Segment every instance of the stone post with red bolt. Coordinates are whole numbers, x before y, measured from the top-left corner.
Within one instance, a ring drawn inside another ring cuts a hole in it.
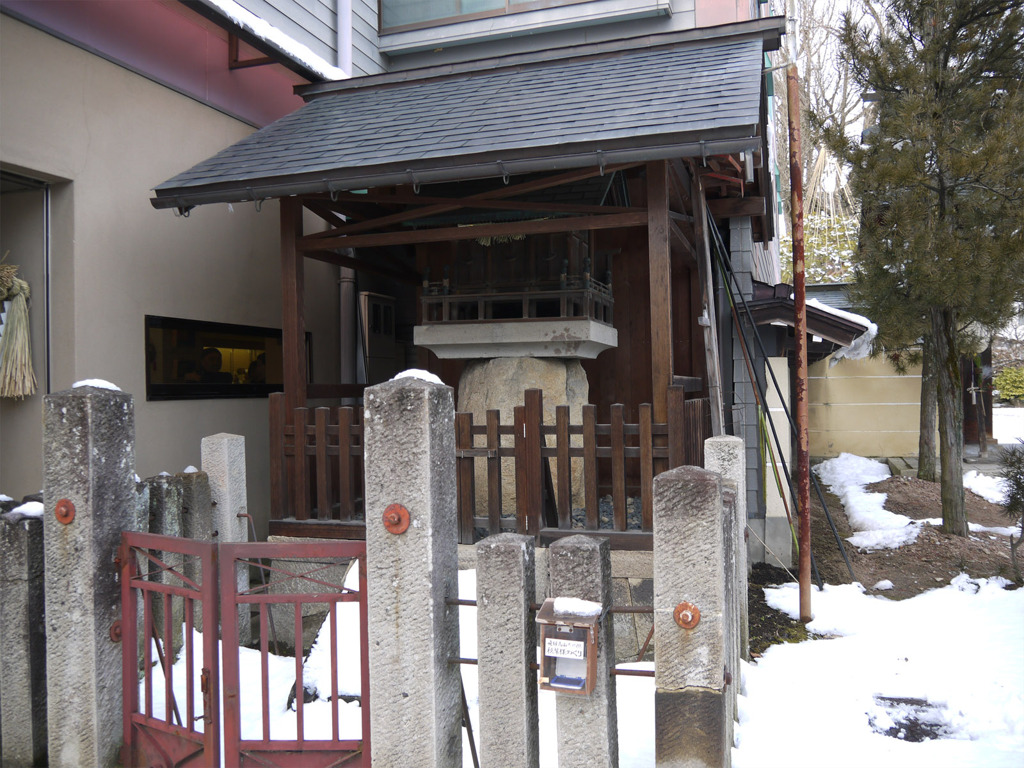
[[[654,531],[655,747],[657,768],[729,767],[733,734],[734,697],[739,670],[729,668],[736,656],[732,651],[735,603],[730,594],[735,587],[729,552],[734,527],[724,509],[722,475],[696,467],[678,467],[654,478]],[[734,494],[736,485],[728,483]]]
[[[368,388],[365,393],[365,493],[372,765],[411,768],[460,768],[462,764],[461,701],[458,607],[447,603],[448,598],[457,598],[457,523],[453,393],[451,388],[416,378],[405,378]]]
[[[49,766],[117,766],[122,738],[122,648],[112,627],[121,617],[120,589],[115,561],[122,531],[138,529],[134,439],[133,397],[120,391],[86,386],[44,397],[44,537]]]

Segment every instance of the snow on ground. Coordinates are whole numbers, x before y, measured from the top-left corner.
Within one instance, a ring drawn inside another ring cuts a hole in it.
[[[1005,478],[988,476],[972,470],[964,474],[963,479],[964,487],[992,503],[1002,505],[1006,503],[1007,487],[1007,482]]]
[[[1006,590],[1002,578],[975,581],[962,574],[949,585],[901,602],[866,594],[860,585],[825,586],[825,592],[812,591],[813,620],[807,629],[830,637],[773,646],[754,664],[744,666],[740,719],[733,756],[735,768],[913,767],[944,768],[1019,768],[1024,759],[1024,590]],[[797,584],[764,589],[770,604],[796,618],[799,612]],[[932,737],[916,743],[909,741],[922,731]]]
[[[832,493],[840,498],[851,526],[856,533],[848,539],[854,546],[865,550],[894,549],[913,542],[921,529],[909,517],[884,510],[887,494],[866,491],[864,486],[888,478],[890,474],[888,467],[880,462],[846,453],[842,453],[839,457],[825,461],[815,466],[814,470]]]
[[[898,548],[915,541],[922,525],[942,526],[942,521],[938,518],[915,520],[903,515],[890,512],[884,508],[887,494],[866,491],[865,486],[889,478],[889,468],[881,462],[843,452],[839,457],[822,462],[813,468],[821,480],[841,501],[852,528],[856,533],[847,540],[858,549],[869,551]],[[964,474],[964,486],[993,503],[1002,504],[1005,497],[1005,480],[972,470]],[[969,530],[974,533],[992,533],[1002,535],[1019,535],[1020,527],[986,527],[969,522]]]
[[[733,761],[734,768],[916,768],[1020,768],[1024,760],[1024,589],[1008,590],[1004,578],[973,580],[963,573],[949,585],[900,602],[867,593],[860,584],[832,586],[811,593],[813,638],[803,643],[772,645],[756,663],[745,664]],[[884,494],[868,494],[863,487],[889,475],[880,463],[845,454],[816,468],[820,476],[842,500],[859,533],[851,541],[865,534],[879,534],[874,541],[890,543],[897,539],[891,533],[939,520],[908,524],[884,510]],[[795,583],[764,589],[768,604],[796,619],[799,615],[799,591]]]

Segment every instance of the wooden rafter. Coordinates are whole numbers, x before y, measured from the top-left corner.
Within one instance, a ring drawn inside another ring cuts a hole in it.
[[[764,216],[766,212],[766,201],[764,197],[724,198],[707,200],[709,212],[716,218],[727,218],[741,216],[748,216],[755,217]]]
[[[593,216],[573,217],[493,224],[487,224],[340,236],[301,238],[297,244],[298,249],[303,252],[349,248],[372,247],[465,240],[506,235],[529,235],[586,230],[621,228],[643,226],[647,224],[647,212]]]
[[[453,212],[465,208],[481,207],[558,212],[560,205],[550,204],[533,204],[520,201],[513,203],[503,202],[514,196],[588,179],[600,174],[600,170],[589,168],[493,189],[478,194],[456,199],[440,198],[429,198],[434,202],[414,210],[400,211],[314,235],[310,239],[332,240],[340,236],[348,236]],[[346,201],[375,202],[392,204],[402,202],[422,204],[423,198],[400,198],[395,195],[354,195],[350,193],[339,193],[337,199]],[[633,167],[633,163],[606,167],[603,172],[608,173]],[[609,209],[599,206],[592,206],[594,213],[606,214]],[[581,206],[565,206],[564,212],[578,212]],[[635,214],[643,209],[624,209]]]

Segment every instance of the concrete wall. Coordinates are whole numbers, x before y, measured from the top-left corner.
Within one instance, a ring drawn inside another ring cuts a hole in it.
[[[842,360],[831,368],[827,359],[809,367],[809,408],[810,454],[815,457],[834,457],[844,452],[871,457],[899,457],[916,456],[918,451],[920,400],[920,367],[913,368],[905,375],[898,374],[893,366],[883,359]]]
[[[0,398],[0,481],[0,492],[18,499],[42,489],[42,396],[47,376],[45,353],[45,302],[32,297],[29,304],[30,328],[34,373],[40,385],[36,395],[20,400]],[[0,258],[8,252],[7,263],[18,265],[18,276],[28,282],[32,291],[43,295],[47,233],[44,213],[48,195],[45,189],[4,194],[0,206]],[[8,478],[19,478],[20,482],[8,482]],[[15,442],[13,435],[21,438]]]
[[[249,509],[262,522],[268,514],[268,420],[266,399],[145,402],[144,314],[274,327],[281,327],[277,205],[268,202],[258,214],[253,205],[201,207],[186,220],[150,207],[150,188],[244,137],[252,128],[177,92],[11,18],[0,15],[0,165],[10,170],[52,182],[49,228],[50,289],[33,284],[34,333],[45,339],[39,313],[49,310],[50,390],[61,391],[80,379],[99,377],[113,382],[136,397],[137,468],[144,476],[200,464],[200,438],[221,431],[245,436],[250,470]],[[41,488],[41,450],[37,426],[26,426],[40,414],[38,399],[4,404],[2,417],[4,453],[0,454],[0,491],[16,496]],[[313,336],[315,368],[320,380],[331,381],[337,368],[337,269],[311,261],[306,266],[306,301],[315,310],[307,325]],[[35,365],[43,370],[45,358],[36,356]],[[22,254],[12,252],[11,261],[18,264]],[[5,225],[2,244],[5,249],[9,230]]]

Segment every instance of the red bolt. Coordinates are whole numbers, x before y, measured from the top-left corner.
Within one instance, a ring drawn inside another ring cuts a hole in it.
[[[122,636],[122,632],[121,621],[117,619],[112,625],[110,629],[110,637],[113,642],[117,643],[121,642]]]
[[[697,626],[700,620],[700,611],[694,604],[687,602],[682,602],[674,609],[674,619],[679,626],[685,629],[692,629]]]
[[[408,529],[410,518],[408,510],[400,504],[395,503],[388,506],[383,514],[383,520],[386,530],[393,534],[402,534]]]
[[[71,500],[66,498],[62,498],[56,503],[55,512],[55,516],[58,521],[65,525],[70,524],[74,519],[76,512],[75,506]]]

